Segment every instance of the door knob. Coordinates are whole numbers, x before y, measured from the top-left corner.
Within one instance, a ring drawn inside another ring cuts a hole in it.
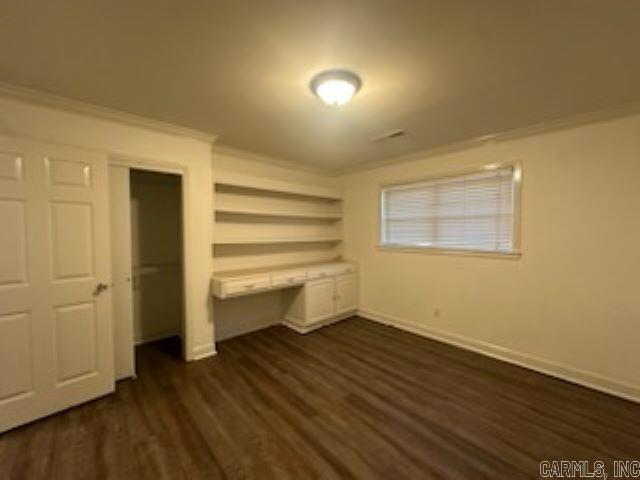
[[[95,296],[99,296],[102,292],[107,290],[109,287],[107,284],[103,283],[98,283],[95,288],[93,294]]]

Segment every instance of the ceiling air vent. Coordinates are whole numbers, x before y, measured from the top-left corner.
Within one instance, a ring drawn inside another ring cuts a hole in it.
[[[377,143],[378,142],[384,142],[392,140],[403,136],[406,135],[406,131],[402,129],[398,129],[386,133],[374,138],[373,142]]]

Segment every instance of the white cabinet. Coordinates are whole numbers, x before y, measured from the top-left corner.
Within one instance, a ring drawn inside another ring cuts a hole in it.
[[[286,292],[284,296],[285,318],[283,324],[301,333],[305,333],[323,325],[350,315],[357,310],[357,275],[353,273],[345,273],[338,275],[325,277],[315,280],[307,281],[302,288]]]
[[[281,290],[283,305],[283,324],[301,333],[305,333],[321,326],[351,316],[358,308],[357,266],[348,262],[327,262],[276,268],[220,273],[212,277],[212,294],[220,300],[256,294],[271,290]]]
[[[271,277],[271,281],[272,287],[276,288],[281,287],[288,287],[294,285],[299,285],[304,283],[307,279],[307,275],[305,270],[294,270],[278,273],[274,273]]]
[[[335,290],[334,279],[330,277],[325,279],[311,281],[306,284],[304,288],[305,305],[304,312],[304,317],[309,324],[316,323],[327,319],[331,317],[335,314]]]
[[[335,278],[336,314],[341,314],[356,310],[357,306],[357,279],[355,274],[351,273],[351,274],[340,275]]]
[[[268,275],[258,275],[254,276],[251,276],[238,279],[233,279],[223,283],[221,287],[221,294],[225,297],[230,297],[249,294],[267,290],[271,287],[271,277]]]
[[[228,272],[215,274],[212,279],[212,294],[217,298],[222,299],[259,293],[269,290],[285,289],[299,286],[313,280],[330,278],[349,273],[355,273],[356,269],[355,265],[345,262],[326,262],[328,263],[313,264],[274,268]]]

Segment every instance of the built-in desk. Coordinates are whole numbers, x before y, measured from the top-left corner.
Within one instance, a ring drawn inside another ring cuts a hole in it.
[[[357,309],[357,270],[354,264],[347,262],[329,262],[323,263],[292,265],[283,267],[224,272],[214,274],[212,281],[212,291],[215,298],[223,299],[255,294],[267,291],[283,289],[284,324],[301,333],[305,333],[318,327],[352,315]]]

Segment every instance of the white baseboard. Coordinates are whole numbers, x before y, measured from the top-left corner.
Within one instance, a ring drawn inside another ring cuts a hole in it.
[[[301,334],[305,334],[340,321],[351,317],[357,314],[354,310],[329,319],[316,323],[312,325],[304,326],[298,325],[296,322],[286,318],[282,320],[281,324]]]
[[[214,343],[210,343],[212,344],[207,344],[195,347],[192,348],[189,358],[190,361],[195,361],[204,359],[213,356],[217,354]]]
[[[560,364],[513,350],[497,345],[433,328],[425,325],[419,325],[396,318],[365,310],[359,310],[358,315],[364,318],[438,341],[471,351],[554,377],[628,400],[633,402],[640,403],[640,386],[625,383],[591,372]]]

